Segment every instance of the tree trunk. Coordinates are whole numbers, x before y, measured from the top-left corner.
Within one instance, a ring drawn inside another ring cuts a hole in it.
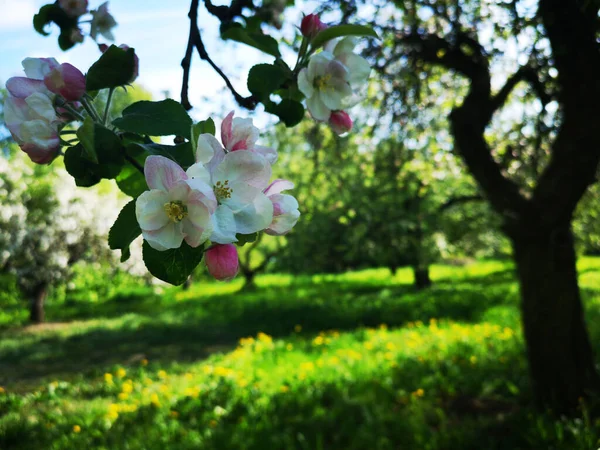
[[[43,323],[45,319],[44,307],[44,303],[47,296],[48,287],[48,283],[39,283],[33,290],[31,294],[30,307],[30,321],[33,323]]]
[[[420,290],[425,289],[431,286],[432,284],[429,273],[429,265],[413,265],[414,279],[414,284],[416,288]]]
[[[576,407],[578,399],[599,386],[591,346],[584,320],[581,299],[578,285],[573,237],[570,226],[566,225],[547,232],[537,227],[529,227],[531,231],[512,236],[514,254],[521,292],[522,318],[534,398],[540,406],[549,407],[555,412],[566,412]]]
[[[256,273],[255,271],[245,270],[243,272],[245,283],[243,287],[242,286],[242,290],[247,291],[251,291],[256,290],[257,287],[254,281]]]

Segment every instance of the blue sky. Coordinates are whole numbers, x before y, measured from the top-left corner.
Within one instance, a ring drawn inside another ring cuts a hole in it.
[[[167,90],[171,97],[179,100],[182,72],[180,65],[186,47],[189,29],[187,14],[189,9],[189,0],[111,0],[109,4],[109,10],[119,24],[114,31],[116,45],[124,43],[135,48],[140,60],[140,75],[137,81],[152,93],[156,99],[164,98]],[[59,50],[57,42],[57,28],[48,38],[37,34],[32,28],[32,18],[39,8],[53,0],[0,0],[0,82],[4,83],[9,77],[22,75],[21,61],[26,57],[54,57],[60,62],[69,62],[85,72],[99,56],[99,50],[88,36],[84,43],[66,52]],[[245,86],[248,70],[252,65],[263,62],[271,62],[272,58],[246,46],[222,41],[218,37],[218,22],[201,7],[199,21],[205,43],[210,56],[229,76],[236,88],[243,94],[247,93]],[[195,54],[193,62],[190,83],[190,99],[195,108],[191,114],[198,120],[212,114],[216,114],[217,118],[231,109],[236,109],[231,94],[222,90],[225,85],[216,73]],[[288,11],[291,24],[297,22],[301,16],[299,10]],[[303,6],[304,13],[310,13],[318,2],[309,2]],[[97,8],[103,0],[90,0],[90,9]],[[267,118],[259,114],[259,121],[264,122]]]

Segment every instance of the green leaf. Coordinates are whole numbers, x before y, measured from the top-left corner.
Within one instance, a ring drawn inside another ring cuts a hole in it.
[[[116,179],[117,184],[121,191],[130,196],[136,198],[148,189],[144,174],[142,173],[130,163],[126,163],[123,167]],[[144,167],[146,158],[148,154],[143,148],[139,147],[137,141],[127,146],[125,151],[129,157],[135,159],[141,167]]]
[[[108,241],[110,249],[118,249],[122,250],[122,255],[121,262],[125,261],[130,257],[129,246],[141,233],[141,229],[137,221],[135,210],[136,204],[136,198],[125,205],[119,214],[115,222],[109,232]]]
[[[61,28],[61,34],[70,35],[71,30],[77,26],[77,19],[67,15],[61,7],[56,3],[42,6],[37,14],[34,15],[33,22],[34,29],[39,33],[45,36],[50,35],[45,29],[47,25],[54,22]]]
[[[278,104],[272,103],[265,105],[265,110],[270,113],[277,115],[284,124],[288,127],[292,127],[301,122],[304,117],[304,107],[300,102],[289,99],[284,99]]]
[[[195,163],[195,154],[192,148],[192,144],[189,142],[174,145],[150,144],[134,144],[150,155],[158,155],[166,157],[178,163],[182,167],[186,169]]]
[[[198,138],[200,135],[206,133],[214,135],[216,134],[216,127],[212,118],[208,118],[207,120],[198,122],[192,126],[191,135],[191,139],[192,149],[194,153],[197,146]]]
[[[235,244],[238,246],[243,246],[249,243],[255,242],[258,236],[258,233],[251,233],[253,234],[242,235],[244,234],[239,234],[236,236],[238,240]]]
[[[134,56],[134,49],[131,48],[127,50],[122,49],[112,44],[90,68],[86,76],[86,91],[94,91],[106,88],[113,88],[126,85],[130,83],[134,76],[135,65]]]
[[[229,39],[249,45],[277,58],[282,57],[278,47],[278,42],[273,38],[260,32],[255,32],[246,30],[239,24],[233,24],[221,33],[221,37],[226,40]]]
[[[286,80],[286,73],[283,68],[275,65],[267,64],[260,64],[252,67],[249,73],[247,84],[249,91],[262,101],[268,99],[271,93],[277,90]]]
[[[95,147],[94,140],[94,123],[93,119],[89,116],[87,116],[84,121],[82,126],[77,130],[76,134],[84,150],[83,156],[93,163],[98,163],[98,159]]]
[[[200,246],[196,248],[192,248],[184,241],[180,248],[163,251],[158,251],[154,249],[144,240],[143,247],[143,258],[146,266],[152,275],[164,281],[174,285],[180,285],[184,283],[192,272],[202,260],[204,247]]]
[[[369,26],[345,24],[347,25],[343,25],[333,26],[326,29],[317,34],[311,43],[312,48],[316,49],[322,46],[331,40],[339,37],[350,36],[362,36],[378,38],[377,33]]]
[[[123,151],[121,141],[115,133],[107,128],[99,124],[94,124],[94,145],[98,160],[98,164],[94,164],[94,170],[103,178],[113,179],[119,174],[125,161],[122,151]]]
[[[93,163],[92,163],[83,157],[83,146],[79,144],[75,146],[68,148],[65,153],[64,160],[65,167],[67,171],[75,180],[77,186],[84,187],[89,187],[98,183],[102,177],[95,173],[93,169]]]
[[[112,124],[124,131],[152,136],[160,136],[175,135],[190,139],[192,122],[191,119],[181,104],[171,99],[167,99],[159,102],[141,101],[132,104],[123,111],[123,117],[114,120]]]
[[[127,195],[136,198],[144,192],[148,190],[148,187],[144,175],[132,165],[127,164],[122,167],[121,172],[117,175],[116,180],[118,186],[121,191]]]

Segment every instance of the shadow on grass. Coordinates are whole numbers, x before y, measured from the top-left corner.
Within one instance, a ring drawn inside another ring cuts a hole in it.
[[[432,318],[462,321],[479,321],[490,309],[500,305],[515,306],[516,299],[510,276],[503,272],[490,275],[488,279],[440,282],[427,291],[415,291],[411,286],[379,286],[335,284],[283,287],[187,300],[178,302],[170,296],[162,297],[145,290],[126,292],[100,304],[84,303],[68,306],[60,313],[61,319],[114,318],[112,324],[100,321],[82,322],[82,327],[64,333],[58,330],[47,333],[29,333],[22,339],[12,331],[0,334],[0,365],[6,369],[0,372],[0,385],[16,382],[34,383],[37,379],[100,372],[115,364],[126,364],[132,360],[145,358],[166,364],[202,359],[214,352],[230,349],[240,338],[263,332],[276,337],[291,335],[298,324],[307,336],[328,329],[351,330],[360,327],[374,327],[384,323],[392,327],[419,320],[425,322]],[[16,345],[2,346],[1,341],[7,338],[20,341]]]

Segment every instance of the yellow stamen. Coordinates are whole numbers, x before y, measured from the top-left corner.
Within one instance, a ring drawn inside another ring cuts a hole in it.
[[[219,181],[215,184],[214,191],[215,195],[219,201],[227,198],[231,198],[231,195],[233,191],[231,187],[230,188],[228,182],[230,181],[226,180],[223,182]]]
[[[322,90],[326,89],[329,82],[331,78],[331,74],[325,74],[327,75],[319,76],[315,77],[314,82],[314,87],[318,90]]]
[[[169,219],[176,223],[182,221],[188,214],[187,207],[180,201],[172,201],[164,204],[164,209]]]

